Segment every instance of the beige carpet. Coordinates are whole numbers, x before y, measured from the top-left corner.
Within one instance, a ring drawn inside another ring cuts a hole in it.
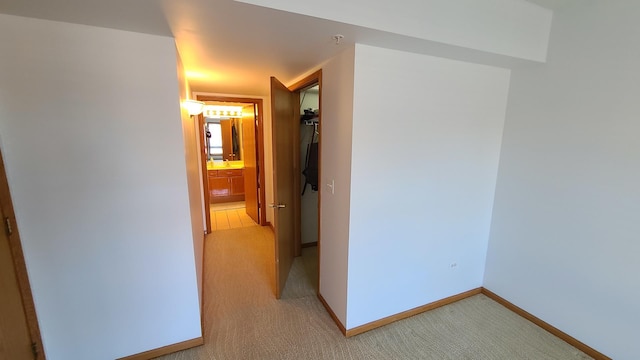
[[[275,300],[273,293],[273,236],[269,228],[256,226],[215,232],[206,239],[205,246],[204,332],[205,345],[159,358],[164,360],[309,359],[568,359],[591,359],[583,353],[482,295],[478,295],[444,307],[347,339],[340,332],[315,296],[316,271],[316,248],[303,248],[303,255],[295,261],[281,300]]]

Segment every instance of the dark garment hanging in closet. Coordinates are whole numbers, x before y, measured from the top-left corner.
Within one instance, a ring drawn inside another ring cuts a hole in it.
[[[309,183],[314,191],[318,191],[318,143],[312,143],[308,145],[307,150],[306,166],[302,173],[305,177],[305,184],[303,188],[302,195],[304,195],[306,187]]]

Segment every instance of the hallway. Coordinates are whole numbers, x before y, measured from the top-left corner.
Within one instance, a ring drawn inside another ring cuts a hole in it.
[[[205,239],[204,308],[204,337],[206,345],[158,358],[165,360],[242,359],[282,359],[285,351],[295,349],[291,337],[281,335],[292,333],[312,339],[321,334],[329,334],[333,337],[343,337],[316,297],[315,286],[317,271],[313,264],[317,262],[316,247],[303,249],[303,256],[296,258],[281,300],[276,300],[274,296],[274,238],[270,227],[254,226],[215,231]],[[298,358],[293,351],[289,358]],[[310,323],[310,316],[315,320]]]

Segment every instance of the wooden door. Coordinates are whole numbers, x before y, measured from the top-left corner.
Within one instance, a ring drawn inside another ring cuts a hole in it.
[[[293,171],[295,167],[293,153],[293,133],[295,121],[294,116],[294,109],[299,105],[294,102],[294,95],[290,90],[274,77],[271,77],[271,99],[273,148],[274,178],[274,204],[270,204],[274,209],[275,248],[276,264],[276,297],[280,298],[286,282],[294,257],[294,199],[293,182],[294,176]]]
[[[13,261],[8,237],[5,231],[0,231],[2,235],[0,242],[0,292],[2,295],[0,298],[0,319],[1,323],[0,334],[0,358],[5,359],[32,359],[31,342],[29,334],[28,327]],[[5,219],[5,214],[2,212],[2,219]]]
[[[244,159],[244,184],[246,212],[257,224],[260,224],[258,197],[259,192],[257,178],[258,180],[258,170],[257,166],[258,160],[258,149],[256,145],[256,124],[257,120],[255,108],[256,104],[251,104],[243,107],[242,128],[242,142]]]
[[[4,166],[0,158],[0,213],[3,224],[3,228],[0,233],[0,359],[24,360],[43,359],[45,355],[40,351],[41,343],[25,266],[14,216]]]

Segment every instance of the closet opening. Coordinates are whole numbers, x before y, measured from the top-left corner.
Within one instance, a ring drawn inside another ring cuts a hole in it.
[[[315,259],[316,264],[313,268],[318,270],[311,280],[315,283],[316,292],[319,292],[319,259],[321,248],[321,238],[320,227],[321,219],[320,212],[322,196],[322,186],[319,186],[322,172],[321,165],[321,154],[322,144],[325,139],[322,138],[322,92],[321,69],[289,87],[298,105],[295,110],[295,126],[297,130],[293,132],[294,140],[294,161],[298,168],[294,173],[295,200],[294,225],[294,249],[295,256],[301,256],[303,251],[310,252],[305,254]]]

